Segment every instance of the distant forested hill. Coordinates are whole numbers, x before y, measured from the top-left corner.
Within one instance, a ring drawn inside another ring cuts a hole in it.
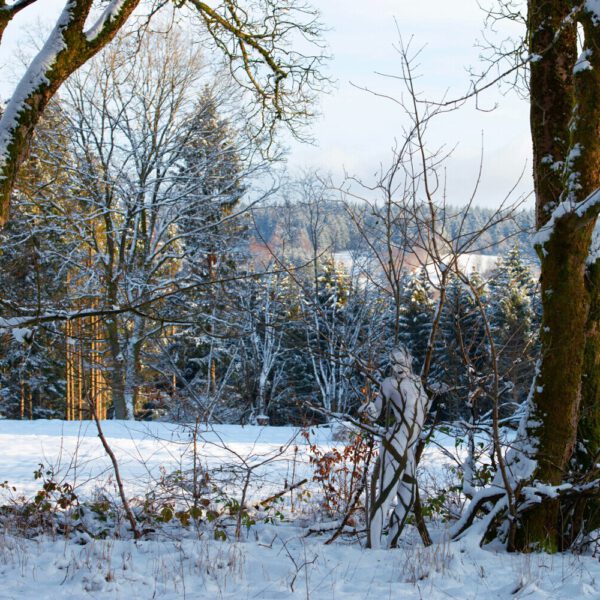
[[[250,229],[250,238],[277,248],[284,243],[289,251],[292,247],[299,256],[311,247],[311,241],[316,239],[320,248],[326,248],[333,252],[352,251],[360,252],[365,244],[352,216],[360,212],[360,207],[345,204],[332,200],[321,202],[318,209],[306,203],[276,203],[253,210],[253,223]],[[517,244],[523,255],[532,260],[536,259],[531,242],[531,232],[534,222],[534,210],[524,210],[511,219],[503,221],[489,228],[482,235],[477,249],[478,253],[491,255],[502,254]],[[463,209],[450,206],[447,210],[446,228],[449,238],[454,238],[461,226],[463,233],[484,229],[495,214],[494,209],[473,207],[466,213]],[[361,218],[364,222],[376,218],[368,212],[361,212]]]

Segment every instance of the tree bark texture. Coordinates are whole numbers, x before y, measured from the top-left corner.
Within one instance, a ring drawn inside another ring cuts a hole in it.
[[[541,261],[541,287],[543,314],[541,335],[542,359],[533,392],[527,435],[537,466],[532,479],[544,484],[558,485],[568,478],[578,437],[597,447],[598,432],[599,348],[598,320],[600,305],[596,284],[597,270],[590,262],[590,250],[598,209],[589,199],[600,185],[600,40],[597,18],[583,5],[562,0],[529,0],[529,37],[531,61],[531,129],[533,145],[537,228],[545,233],[537,248]],[[548,499],[525,511],[516,533],[515,550],[542,548],[553,551],[562,548],[566,524],[561,521],[560,501]],[[577,23],[584,30],[583,53],[577,54]]]
[[[62,83],[75,71],[111,41],[141,0],[124,0],[112,17],[105,20],[101,28],[90,37],[84,29],[94,0],[69,0],[48,40],[29,67],[8,104],[0,120],[0,229],[8,219],[11,195],[20,166],[26,159],[29,145],[34,129],[48,104]],[[6,26],[0,12],[0,36]]]

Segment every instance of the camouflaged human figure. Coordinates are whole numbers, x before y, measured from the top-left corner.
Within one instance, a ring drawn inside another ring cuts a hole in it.
[[[395,547],[415,498],[416,480],[416,463],[415,456],[419,438],[423,429],[429,406],[429,401],[419,377],[412,371],[412,357],[406,348],[400,347],[391,351],[391,366],[392,374],[382,382],[380,394],[373,401],[362,408],[362,412],[373,422],[382,416],[384,422],[380,445],[377,484],[369,516],[369,543],[372,548]]]

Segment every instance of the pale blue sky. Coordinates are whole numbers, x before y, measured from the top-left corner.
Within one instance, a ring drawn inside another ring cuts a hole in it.
[[[360,1],[321,0],[319,4],[325,24],[334,29],[327,36],[335,58],[331,67],[332,75],[338,80],[337,91],[321,100],[323,116],[314,128],[319,145],[317,149],[295,145],[291,156],[292,164],[315,164],[339,174],[343,164],[348,171],[367,177],[376,170],[380,162],[388,160],[394,137],[401,134],[402,111],[393,102],[375,97],[353,87],[351,83],[398,97],[401,92],[401,83],[378,76],[375,72],[398,74],[400,70],[399,58],[393,47],[397,40],[399,30],[405,40],[413,36],[414,47],[426,46],[420,58],[422,78],[419,82],[432,98],[437,98],[450,88],[450,96],[463,94],[468,85],[467,67],[478,64],[478,52],[474,40],[480,39],[484,16],[475,0],[430,0],[419,2],[404,0],[380,0]],[[435,144],[458,145],[448,166],[449,196],[452,202],[460,203],[465,200],[477,172],[483,131],[485,151],[484,174],[478,202],[487,205],[497,204],[516,180],[527,162],[526,175],[520,189],[529,191],[532,186],[527,103],[517,99],[515,94],[504,96],[494,89],[481,99],[487,107],[499,102],[499,108],[491,113],[480,112],[469,106],[438,121],[433,131]]]
[[[389,149],[401,134],[402,115],[393,102],[375,97],[352,86],[366,87],[397,97],[401,91],[400,83],[376,75],[376,71],[394,74],[399,72],[399,58],[393,47],[398,38],[397,26],[405,40],[414,35],[414,46],[426,46],[420,58],[422,80],[418,81],[431,97],[438,97],[447,90],[458,95],[468,87],[467,67],[478,63],[478,51],[474,44],[482,29],[483,15],[475,0],[326,0],[319,0],[318,4],[325,26],[332,29],[325,35],[334,58],[329,68],[331,76],[337,82],[332,93],[322,98],[320,105],[322,116],[313,124],[312,131],[317,143],[316,147],[291,143],[290,164],[292,168],[317,167],[340,180],[344,169],[367,180],[390,155]],[[479,204],[491,206],[497,204],[512,186],[527,162],[525,179],[520,190],[531,189],[530,146],[528,135],[528,106],[513,94],[503,96],[493,89],[483,100],[488,107],[499,101],[499,108],[491,113],[480,112],[469,106],[439,121],[433,132],[433,144],[458,145],[448,166],[449,199],[458,205],[466,199],[476,175],[483,131],[485,148],[484,174],[479,197]],[[50,27],[66,0],[43,0],[29,9],[7,29],[0,59],[3,80],[16,68],[13,52],[38,20]],[[1,91],[6,96],[11,93],[3,84]]]

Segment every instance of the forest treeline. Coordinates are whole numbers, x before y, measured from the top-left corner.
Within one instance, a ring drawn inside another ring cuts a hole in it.
[[[186,323],[169,322],[162,308],[154,308],[148,316],[118,317],[119,342],[127,348],[138,320],[141,331],[136,354],[111,354],[109,331],[112,319],[92,317],[37,327],[3,339],[1,358],[2,416],[14,418],[89,418],[88,400],[92,397],[105,417],[114,415],[114,403],[124,384],[130,386],[135,413],[138,418],[205,419],[220,422],[262,421],[277,424],[322,422],[331,413],[354,414],[384,376],[390,349],[396,340],[411,349],[418,372],[427,350],[437,298],[425,270],[404,273],[399,320],[390,294],[351,276],[330,258],[317,265],[316,278],[309,269],[253,274],[238,265],[238,277],[229,283],[218,283],[215,294],[183,292],[170,297],[168,315],[185,314]],[[442,420],[484,419],[492,407],[487,393],[492,383],[491,356],[482,317],[468,289],[456,278],[451,280],[436,342],[430,382],[438,415]],[[532,272],[516,248],[512,248],[485,279],[475,272],[470,275],[485,302],[496,345],[501,349],[500,370],[502,374],[501,407],[505,418],[515,413],[527,394],[537,349],[536,336],[540,313]],[[78,290],[66,274],[61,284],[51,274],[40,283],[49,289],[53,302],[68,303]],[[17,290],[35,296],[40,277],[39,271]],[[33,247],[28,259],[42,262]],[[124,372],[131,382],[115,377]]]
[[[311,219],[310,195],[302,199],[301,195],[293,200],[289,199],[270,202],[253,210],[252,217],[250,239],[258,243],[265,243],[274,248],[282,246],[282,240],[287,239],[287,245],[294,245],[293,252],[300,257],[310,256],[314,225]],[[336,199],[332,196],[323,202],[319,237],[320,247],[334,253],[349,252],[359,255],[366,251],[364,237],[356,226],[353,215],[360,212],[366,230],[372,228],[379,217],[377,213],[361,210],[361,203]],[[531,235],[534,225],[534,210],[522,210],[515,217],[515,221],[503,220],[483,232],[478,245],[478,252],[485,255],[503,255],[516,245],[525,259],[535,265],[539,261],[531,243]],[[446,225],[450,238],[454,238],[461,226],[472,232],[483,230],[497,210],[480,206],[473,206],[466,210],[450,205],[444,209],[447,214]],[[397,241],[401,244],[400,228]]]
[[[308,172],[283,183],[262,151],[260,139],[246,128],[243,106],[220,77],[205,68],[198,53],[175,28],[169,35],[153,35],[142,42],[125,35],[67,82],[40,124],[15,189],[11,219],[1,234],[0,285],[4,329],[0,331],[0,415],[11,418],[90,418],[94,409],[99,417],[193,419],[221,422],[303,423],[323,421],[338,413],[355,415],[358,407],[372,397],[385,373],[391,348],[402,343],[413,353],[415,370],[427,369],[428,388],[440,418],[481,419],[491,410],[490,385],[499,372],[502,411],[509,417],[525,398],[537,349],[536,334],[539,317],[534,263],[528,239],[533,213],[444,206],[432,218],[425,206],[400,197],[361,201]],[[470,254],[501,255],[484,273],[475,265],[460,267],[462,257]],[[493,359],[491,344],[498,349],[500,360]]]

